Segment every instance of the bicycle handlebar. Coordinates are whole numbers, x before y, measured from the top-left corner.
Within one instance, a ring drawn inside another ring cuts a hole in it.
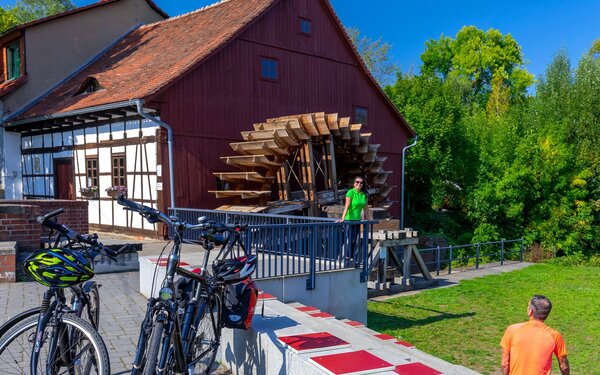
[[[45,221],[62,213],[64,213],[64,209],[62,208],[60,208],[47,214],[42,216],[38,216],[37,219],[36,219],[38,223],[43,225]]]
[[[173,221],[166,215],[160,211],[156,209],[149,207],[143,205],[127,199],[122,195],[120,195],[117,201],[118,204],[124,206],[124,209],[134,211],[139,213],[143,217],[150,223],[154,224],[159,222],[163,222],[168,225],[174,225]]]

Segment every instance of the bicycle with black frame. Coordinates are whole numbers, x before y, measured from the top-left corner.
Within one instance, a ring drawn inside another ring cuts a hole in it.
[[[166,266],[166,275],[155,298],[154,289],[148,301],[145,317],[142,323],[131,374],[208,374],[214,362],[220,342],[222,324],[221,319],[225,287],[230,284],[238,283],[248,278],[256,268],[256,256],[248,254],[241,240],[241,235],[247,226],[213,223],[202,217],[198,224],[192,225],[154,209],[129,200],[122,196],[117,200],[125,209],[137,212],[151,223],[162,222],[170,228],[173,244]],[[202,266],[198,270],[190,271],[180,267],[181,246],[185,243],[201,245],[205,250]],[[212,265],[212,272],[208,271],[210,251],[216,246],[222,247]],[[202,230],[198,240],[184,240],[184,231]],[[176,275],[184,277],[176,281]],[[157,280],[153,280],[153,289]]]
[[[100,309],[99,284],[90,279],[94,276],[93,264],[103,255],[115,258],[127,245],[116,251],[106,247],[99,242],[97,234],[79,234],[69,227],[51,219],[64,212],[62,208],[37,218],[37,222],[49,230],[49,248],[35,251],[22,263],[25,273],[48,289],[44,294],[41,306],[30,309],[15,316],[0,327],[0,367],[2,373],[17,374],[110,374],[110,367],[107,350],[103,341],[97,331],[99,323]],[[65,292],[68,287],[71,292],[70,303]]]

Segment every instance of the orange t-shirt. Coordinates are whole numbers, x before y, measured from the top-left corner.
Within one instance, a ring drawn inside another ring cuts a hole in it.
[[[554,353],[558,359],[567,355],[567,352],[564,341],[560,333],[547,326],[543,322],[532,320],[525,323],[521,323],[512,325],[507,328],[500,344],[503,349],[510,352],[510,375],[550,375],[552,367],[552,354]]]

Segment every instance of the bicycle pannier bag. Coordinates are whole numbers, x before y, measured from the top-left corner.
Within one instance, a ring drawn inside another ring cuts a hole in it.
[[[225,290],[222,317],[222,322],[224,327],[236,329],[246,329],[250,328],[254,314],[259,291],[252,280],[249,278],[239,283],[228,285]]]

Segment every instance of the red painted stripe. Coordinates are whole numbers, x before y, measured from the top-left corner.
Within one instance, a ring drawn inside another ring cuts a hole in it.
[[[347,321],[344,323],[353,327],[364,327],[364,324],[360,322],[356,321]]]
[[[259,292],[258,299],[261,300],[275,300],[278,299],[274,296],[268,293],[264,292],[260,291],[262,292]]]
[[[436,370],[421,363],[411,363],[397,366],[394,371],[395,372],[402,375],[438,375],[443,374]]]
[[[399,340],[394,343],[410,348],[414,348],[416,346],[408,342],[400,340]]]
[[[318,332],[316,333],[312,333],[296,335],[278,337],[279,340],[295,351],[300,352],[314,351],[316,349],[328,348],[329,349],[347,347],[351,345],[349,343],[327,332]]]
[[[396,340],[396,337],[392,336],[388,334],[376,334],[374,336],[382,340],[387,340],[385,341],[392,340]]]
[[[310,316],[317,318],[322,318],[327,319],[334,318],[334,316],[326,312],[319,312],[317,313],[309,313]]]
[[[299,306],[301,307],[296,307],[296,309],[302,312],[306,312],[307,313],[312,312],[316,312],[320,311],[320,310],[314,307],[310,306]]]
[[[328,373],[333,375],[350,374],[364,374],[372,372],[390,371],[394,371],[394,366],[382,359],[364,350],[351,352],[312,357],[309,359],[314,363]]]

